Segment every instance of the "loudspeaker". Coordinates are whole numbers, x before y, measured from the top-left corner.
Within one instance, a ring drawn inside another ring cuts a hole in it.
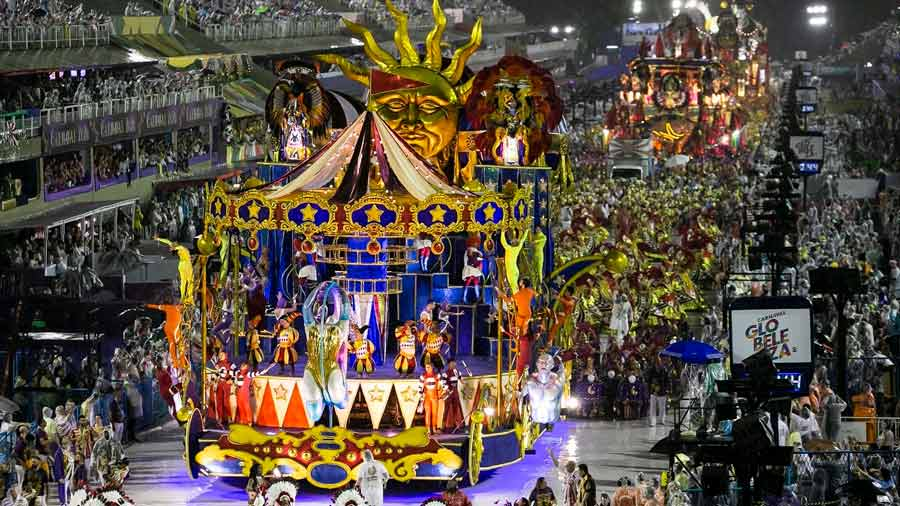
[[[810,293],[844,293],[849,294],[858,293],[861,288],[861,279],[859,269],[841,268],[818,268],[809,271],[810,285]]]

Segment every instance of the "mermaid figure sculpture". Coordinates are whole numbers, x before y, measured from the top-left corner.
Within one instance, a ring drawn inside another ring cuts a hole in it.
[[[340,409],[347,406],[347,358],[348,348],[347,339],[349,332],[351,306],[348,294],[334,282],[329,281],[319,284],[309,295],[303,305],[303,316],[307,339],[307,350],[308,360],[301,385],[301,393],[309,420],[314,423],[320,419],[328,404]]]

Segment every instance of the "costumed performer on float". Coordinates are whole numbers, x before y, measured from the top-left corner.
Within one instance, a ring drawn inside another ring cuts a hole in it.
[[[430,238],[427,234],[422,233],[414,242],[414,244],[418,254],[420,270],[424,273],[429,273],[429,263],[432,247],[432,242]]]
[[[528,396],[531,408],[531,415],[533,422],[541,424],[551,424],[558,421],[560,414],[563,385],[558,375],[551,370],[555,364],[553,358],[547,353],[539,355],[536,364],[537,371],[530,376],[525,385],[524,394]]]
[[[364,378],[374,372],[374,364],[372,357],[375,350],[374,344],[367,337],[366,333],[368,326],[359,327],[355,324],[350,324],[351,341],[348,344],[348,350],[355,358],[355,363],[354,367],[357,375]]]
[[[233,378],[237,368],[230,361],[226,352],[220,351],[217,357],[217,361],[215,365],[217,381],[215,383],[215,390],[210,392],[215,396],[215,414],[214,419],[224,425],[230,422],[232,418],[233,405],[230,399],[233,382]]]
[[[384,464],[375,459],[371,451],[367,449],[363,451],[363,462],[354,470],[356,477],[356,487],[365,500],[368,506],[383,506],[384,502],[383,494],[386,486],[390,478],[390,476]]]
[[[425,367],[425,371],[420,377],[419,395],[421,399],[420,412],[424,412],[425,418],[425,425],[429,435],[438,431],[439,420],[438,416],[439,412],[439,402],[444,388],[441,376],[427,359],[424,363]]]
[[[250,365],[245,362],[240,367],[234,376],[234,380],[236,388],[236,398],[237,412],[235,417],[235,421],[240,424],[249,425],[253,423],[253,412],[251,404],[251,388],[253,380],[256,376],[263,375],[269,372],[276,364],[272,364],[266,369],[260,372],[250,370]]]
[[[303,316],[307,339],[307,350],[308,360],[301,384],[301,394],[310,423],[315,423],[320,419],[327,405],[340,409],[344,408],[348,402],[346,373],[347,369],[348,338],[350,323],[351,306],[349,294],[333,281],[320,283],[309,295],[303,305]]]
[[[506,272],[507,280],[511,289],[519,286],[519,279],[520,273],[518,265],[518,258],[525,244],[529,231],[527,228],[522,233],[517,236],[513,235],[512,244],[507,240],[506,234],[509,232],[504,232],[500,234],[501,238],[501,243],[504,249],[504,265]]]
[[[451,357],[448,361],[447,368],[442,375],[442,379],[444,387],[443,393],[444,409],[443,425],[444,429],[450,432],[455,432],[462,424],[464,419],[462,409],[460,394],[462,383],[462,377],[456,366],[456,359]]]
[[[417,336],[416,325],[414,321],[409,320],[395,329],[395,336],[397,340],[398,349],[398,353],[394,361],[394,368],[404,379],[414,373],[417,365],[416,360],[416,350]]]
[[[157,241],[168,246],[171,253],[175,255],[179,258],[178,267],[180,286],[180,298],[182,305],[192,305],[194,293],[193,267],[189,250],[185,247],[172,241],[158,237],[155,237]]]
[[[279,319],[276,324],[273,332],[276,340],[276,349],[273,362],[279,365],[281,374],[283,374],[286,366],[290,366],[292,374],[295,374],[295,365],[299,357],[294,345],[299,341],[299,331],[292,326],[299,314],[295,312],[286,314]]]
[[[467,247],[465,261],[462,271],[462,277],[464,281],[463,296],[463,301],[468,304],[471,300],[468,295],[470,287],[474,287],[475,298],[475,302],[481,298],[480,288],[484,275],[483,270],[484,256],[479,248],[481,242],[478,235],[472,234],[467,240]]]

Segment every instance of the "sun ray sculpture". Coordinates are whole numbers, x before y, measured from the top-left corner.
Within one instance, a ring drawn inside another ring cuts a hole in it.
[[[473,24],[469,41],[457,49],[447,65],[441,55],[441,41],[448,21],[438,0],[433,0],[432,9],[435,25],[426,38],[424,55],[419,54],[409,36],[407,14],[397,9],[390,0],[386,0],[386,6],[396,23],[394,41],[399,53],[399,60],[377,44],[370,29],[345,19],[346,27],[363,40],[365,53],[376,66],[368,70],[356,65],[337,55],[318,55],[319,60],[337,65],[347,77],[360,83],[371,90],[367,109],[376,113],[408,144],[421,156],[441,167],[451,158],[460,112],[472,88],[474,78],[464,79],[466,63],[482,43],[482,22],[480,18]]]

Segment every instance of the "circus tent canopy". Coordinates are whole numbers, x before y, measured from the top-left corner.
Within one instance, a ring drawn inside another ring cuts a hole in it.
[[[392,131],[377,114],[367,112],[360,116],[330,143],[309,159],[284,176],[280,181],[285,183],[270,193],[268,197],[275,199],[288,197],[298,192],[321,189],[333,181],[344,168],[345,173],[330,201],[337,203],[346,203],[354,201],[367,194],[374,179],[376,185],[379,177],[385,189],[393,193],[407,193],[419,202],[437,194],[468,196],[472,194],[450,183],[446,177],[420,156]],[[380,171],[373,178],[372,170]]]

